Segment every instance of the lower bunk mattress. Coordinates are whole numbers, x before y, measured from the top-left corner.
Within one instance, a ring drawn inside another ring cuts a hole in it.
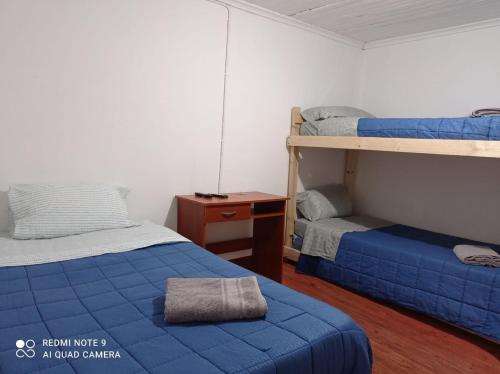
[[[247,276],[253,273],[218,257],[191,243],[175,243],[154,246],[142,249],[37,265],[8,267],[0,267],[0,373],[7,373],[170,373],[329,373],[362,374],[371,372],[371,351],[368,338],[350,317],[339,310],[290,289],[266,278],[258,276],[259,285],[270,309],[264,319],[218,323],[169,324],[164,321],[165,279],[171,277],[234,277]]]
[[[452,250],[455,245],[473,243],[468,240],[418,229],[402,225],[392,225],[387,227],[361,232],[344,233],[340,241],[335,261],[304,255],[300,256],[297,267],[298,271],[320,277],[380,299],[387,300],[470,330],[490,339],[500,341],[500,268],[490,268],[479,266],[465,265],[457,259]],[[294,244],[300,248],[301,238],[296,236]],[[498,251],[499,247],[491,246]]]

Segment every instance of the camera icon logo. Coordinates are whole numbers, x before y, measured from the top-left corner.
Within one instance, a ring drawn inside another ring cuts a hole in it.
[[[35,345],[35,341],[31,339],[26,340],[18,339],[15,344],[17,348],[16,353],[16,357],[21,358],[33,358],[35,355],[35,351],[34,349]]]

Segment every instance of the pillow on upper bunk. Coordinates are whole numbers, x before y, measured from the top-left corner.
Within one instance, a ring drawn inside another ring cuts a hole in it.
[[[59,186],[43,185],[12,185],[8,193],[8,202],[11,215],[11,236],[15,239],[37,239],[52,238],[80,234],[93,231],[130,227],[135,225],[129,218],[125,199],[128,194],[127,190],[115,187],[96,185]]]
[[[307,109],[301,112],[301,115],[305,121],[309,122],[314,121],[318,121],[330,118],[349,117],[374,118],[374,116],[369,113],[357,108],[345,106],[325,106],[321,107],[315,107]]]
[[[316,221],[322,219],[348,216],[352,215],[352,203],[346,189],[343,185],[329,185],[298,193],[297,196],[297,208],[304,217],[310,221]]]

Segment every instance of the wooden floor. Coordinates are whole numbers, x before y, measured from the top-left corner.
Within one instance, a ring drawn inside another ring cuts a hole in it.
[[[426,316],[411,311],[374,300],[314,277],[295,273],[294,265],[284,264],[284,284],[290,287],[336,307],[347,313],[363,328],[370,338],[374,356],[373,374],[421,373],[425,374],[470,373],[500,374],[500,345],[494,343]]]

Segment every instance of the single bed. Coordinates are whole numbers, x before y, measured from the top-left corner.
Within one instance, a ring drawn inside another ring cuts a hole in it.
[[[258,276],[258,282],[269,307],[266,317],[258,320],[217,323],[196,323],[175,325],[164,322],[164,306],[165,280],[170,277],[238,277],[253,274],[249,271],[216,256],[190,242],[175,242],[175,235],[171,242],[133,250],[125,250],[123,246],[114,253],[101,253],[95,256],[84,256],[85,251],[79,251],[78,258],[35,264],[41,261],[33,251],[33,265],[0,266],[0,372],[5,373],[232,373],[370,373],[372,360],[369,339],[351,318],[339,310],[290,289],[266,278]],[[97,347],[75,347],[75,339],[97,339]],[[59,339],[64,343],[68,339],[70,345],[50,346],[44,343],[44,339]],[[106,358],[89,358],[89,351],[99,356],[106,351],[116,352]],[[33,340],[35,356],[31,358],[24,357],[32,345],[28,340]],[[63,240],[59,239],[57,246],[53,246],[61,257]],[[20,349],[15,342],[21,339],[27,343]]]
[[[320,277],[380,299],[387,300],[459,326],[496,341],[500,341],[500,268],[466,265],[459,261],[452,250],[455,245],[478,243],[473,241],[401,225],[391,225],[359,232],[346,232],[341,236],[334,260],[317,256],[301,254],[297,266],[298,271]],[[298,250],[302,247],[306,226],[315,224],[302,219],[296,227],[294,245]],[[499,252],[500,246],[490,246]]]

